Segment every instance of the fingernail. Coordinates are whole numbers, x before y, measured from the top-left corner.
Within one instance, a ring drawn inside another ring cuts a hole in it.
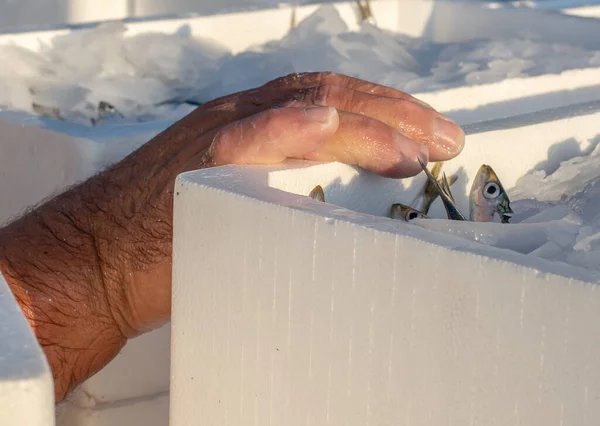
[[[418,144],[420,145],[420,152],[418,156],[418,160],[419,159],[425,164],[427,164],[429,160],[429,150],[427,146],[422,144]]]
[[[436,144],[449,153],[454,154],[460,152],[464,145],[465,136],[464,132],[460,126],[448,118],[442,115],[440,115],[435,118],[435,132],[434,132]]]
[[[429,160],[429,150],[427,146],[411,139],[399,132],[395,136],[396,147],[397,156],[392,163],[393,165],[386,176],[400,178],[414,176],[423,171],[418,161],[419,160],[425,164],[427,164]]]
[[[325,125],[331,123],[332,119],[337,112],[335,108],[331,107],[311,107],[309,108],[305,108],[304,111],[305,116],[311,121],[317,122],[321,123]]]
[[[399,148],[399,152],[405,157],[411,161],[415,161],[416,162],[419,158],[423,163],[427,164],[429,160],[429,148],[425,145],[407,138],[406,136],[398,132],[395,136],[396,143]]]

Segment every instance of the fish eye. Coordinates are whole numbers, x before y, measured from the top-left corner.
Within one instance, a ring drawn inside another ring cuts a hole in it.
[[[489,199],[493,199],[497,198],[500,194],[500,187],[494,182],[489,182],[484,188],[483,193],[485,197]]]
[[[412,211],[410,212],[409,212],[407,216],[407,220],[413,220],[421,217],[421,216],[418,212]]]

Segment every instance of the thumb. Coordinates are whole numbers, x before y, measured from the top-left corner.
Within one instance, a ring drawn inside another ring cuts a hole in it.
[[[252,116],[231,123],[220,129],[214,137],[208,153],[211,158],[211,163],[217,166],[228,164],[273,164],[281,162],[288,158],[300,158],[320,147],[332,137],[339,127],[339,116],[337,110],[332,107],[311,107],[309,108],[285,108],[269,109]]]

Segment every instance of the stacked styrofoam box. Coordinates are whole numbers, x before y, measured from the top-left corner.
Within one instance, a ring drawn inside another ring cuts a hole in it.
[[[44,354],[20,309],[18,304],[4,279],[0,275],[0,423],[4,426],[54,426],[54,390],[52,376]]]
[[[49,119],[15,112],[2,112],[0,116],[0,153],[0,192],[4,201],[0,205],[0,225],[19,214],[25,209],[100,171],[108,165],[121,159],[161,130],[164,124],[157,128],[157,124],[149,125],[142,129],[125,126],[104,129],[103,133],[94,132],[92,128],[81,126],[75,126]]]
[[[284,2],[276,0],[210,0],[200,2],[196,0],[105,0],[101,2],[93,0],[22,0],[0,0],[0,32],[17,31],[27,28],[44,28],[60,26],[79,26],[107,20],[136,19],[171,16],[186,14],[213,14],[225,11],[235,11],[239,12],[263,9],[275,7]]]
[[[67,401],[57,408],[57,426],[167,426],[169,419],[169,398],[168,394],[170,377],[170,325],[168,324],[158,329],[129,341],[119,355],[101,371],[87,381],[74,392]]]
[[[432,93],[420,93],[415,96],[429,103],[458,122],[464,124],[528,113],[534,111],[600,99],[600,68],[588,68],[565,71],[559,74],[550,74],[533,77],[512,78],[496,83],[451,89]],[[517,35],[524,31],[539,35],[546,42],[570,43],[576,46],[599,49],[597,34],[600,24],[598,20],[560,14],[541,10],[490,8],[484,4],[475,6],[471,3],[433,2],[427,21],[427,25],[423,30],[423,37],[439,43],[448,43],[498,37],[509,37]],[[411,15],[403,15],[398,26],[412,28]],[[468,25],[461,25],[464,19]]]
[[[426,0],[376,0],[371,5],[379,27],[439,43],[465,42],[490,37],[512,37],[525,29],[538,35],[546,41],[571,43],[578,46],[600,49],[600,24],[598,20],[528,9],[493,9],[478,3],[443,2]],[[568,70],[562,73],[520,78],[511,78],[499,83],[457,88],[416,95],[462,124],[502,117],[598,99],[600,95],[600,68]],[[149,21],[132,22],[128,24],[128,35],[149,31],[172,33],[184,27],[192,35],[216,40],[234,53],[242,52],[250,47],[283,37],[289,31],[290,15],[295,12],[298,21],[313,13],[320,5],[313,4],[294,8],[289,5],[271,9]],[[14,43],[36,50],[41,42],[47,42],[57,35],[68,33],[67,29],[0,35],[0,44]],[[358,28],[356,1],[334,3],[341,16],[352,30]]]
[[[489,2],[488,7],[496,9],[499,8],[528,8],[533,9],[553,11],[572,16],[588,17],[596,18],[600,17],[600,7],[597,0],[527,0],[523,1],[519,0],[511,1]]]
[[[339,163],[320,165],[293,162],[283,166],[227,166],[186,173],[177,179],[175,203],[170,426],[213,425],[409,425],[437,426],[442,424],[595,426],[600,423],[600,273],[503,250],[383,217],[393,202],[410,200],[425,176],[400,181],[382,178]],[[462,169],[452,190],[464,210],[467,187],[482,163],[492,164],[507,188],[538,163],[546,160],[550,147],[576,140],[583,150],[599,140],[600,102],[470,127],[465,150],[457,159],[445,163],[448,174]],[[318,183],[324,187],[327,205],[305,196]],[[434,214],[443,217],[438,203]]]
[[[22,0],[18,1],[10,0],[0,0],[0,31],[4,32],[27,28],[45,27],[69,24],[77,24],[91,21],[115,19],[120,19],[131,16],[128,10],[128,0],[105,0],[101,2],[96,2],[92,0]]]
[[[592,18],[600,18],[600,6],[596,5],[592,5],[588,6],[585,6],[567,9],[563,10],[563,13],[571,15]]]

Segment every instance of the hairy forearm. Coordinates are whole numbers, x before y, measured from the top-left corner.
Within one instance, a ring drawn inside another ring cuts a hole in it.
[[[45,204],[0,231],[0,267],[46,355],[55,379],[55,395],[58,403],[77,384],[94,373],[119,352],[125,341],[125,337],[117,326],[107,301],[102,269],[97,252],[97,243],[81,210],[72,201],[62,197]]]
[[[170,129],[113,167],[47,202],[0,230],[0,267],[45,352],[54,376],[57,403],[77,385],[100,369],[119,352],[126,340],[168,320],[170,291],[171,260],[172,218],[172,187],[176,175],[182,171],[200,166],[205,147],[183,142],[191,134],[185,132],[185,121],[180,123],[178,132]]]

